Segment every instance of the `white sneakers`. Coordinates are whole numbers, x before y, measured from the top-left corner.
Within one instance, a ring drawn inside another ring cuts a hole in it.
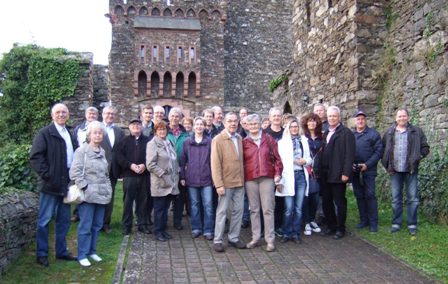
[[[311,228],[314,233],[319,233],[321,232],[321,228],[317,225],[317,223],[313,221],[314,222],[310,222],[310,224]]]
[[[93,255],[89,255],[89,258],[96,262],[101,262],[102,260],[103,259],[96,254],[91,254]]]
[[[90,261],[86,258],[79,260],[79,264],[83,267],[87,267],[91,266],[91,265]]]
[[[91,266],[91,262],[86,258],[79,260],[79,264],[83,267],[87,267]],[[96,254],[93,254],[88,256],[89,258],[96,262],[101,262],[102,260],[103,259]]]
[[[321,232],[321,228],[314,222],[310,222],[305,225],[304,235],[310,236],[313,232],[315,233],[319,233]]]
[[[312,234],[312,230],[310,225],[308,222],[305,226],[304,235],[308,236]]]

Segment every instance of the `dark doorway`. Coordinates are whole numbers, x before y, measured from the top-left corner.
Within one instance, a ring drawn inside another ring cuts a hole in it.
[[[158,73],[154,71],[151,76],[151,97],[153,98],[157,98],[158,96],[159,90],[160,78]]]
[[[288,113],[292,114],[292,109],[289,103],[290,102],[286,102],[284,106],[283,112],[284,114]]]
[[[138,96],[143,97],[147,96],[146,95],[147,87],[147,76],[145,72],[141,70],[138,76]]]

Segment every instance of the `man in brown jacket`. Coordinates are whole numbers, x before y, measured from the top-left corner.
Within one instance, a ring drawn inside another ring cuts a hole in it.
[[[215,252],[224,252],[223,238],[225,227],[226,215],[228,208],[232,208],[230,219],[230,224],[228,236],[228,244],[239,249],[243,249],[247,247],[243,242],[239,240],[243,210],[244,200],[244,180],[243,157],[242,139],[240,135],[236,133],[238,126],[238,117],[235,113],[231,112],[226,114],[224,121],[224,125],[225,129],[212,140],[211,163],[212,178],[219,197],[216,213],[214,247]]]

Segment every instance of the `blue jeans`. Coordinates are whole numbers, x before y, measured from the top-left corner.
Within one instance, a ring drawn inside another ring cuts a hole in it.
[[[410,174],[410,173],[399,172],[394,174],[391,176],[392,198],[392,208],[393,212],[392,221],[392,226],[397,227],[401,227],[402,223],[403,201],[403,187],[405,188],[407,196],[407,220],[408,228],[416,228],[417,224],[417,211],[419,203],[418,186],[417,173]]]
[[[190,204],[191,208],[190,213],[190,220],[192,232],[200,232],[206,234],[213,235],[214,229],[215,218],[215,214],[212,201],[212,186],[206,186],[204,187],[188,187],[188,192],[190,200]],[[201,206],[203,209],[203,217],[202,219],[201,212]]]
[[[97,204],[84,202],[78,206],[78,211],[80,219],[78,227],[77,239],[78,245],[78,260],[85,259],[89,255],[96,254],[96,246],[100,230],[102,229],[106,205]]]
[[[378,216],[377,201],[375,193],[375,183],[376,175],[363,175],[363,184],[361,184],[359,174],[354,174],[352,181],[353,190],[356,198],[358,207],[360,220],[360,224],[366,225],[370,225],[371,228],[377,228],[378,222]]]
[[[54,214],[56,219],[55,230],[55,242],[56,256],[60,257],[68,254],[66,236],[70,227],[70,205],[63,203],[63,197],[48,194],[41,192],[40,196],[38,218],[37,222],[36,243],[36,253],[37,257],[41,257],[48,256],[48,246],[49,224]]]
[[[282,231],[283,231],[285,237],[290,238],[300,236],[302,216],[302,208],[306,187],[306,183],[305,174],[303,170],[294,171],[295,181],[295,196],[285,196],[284,199],[285,209],[284,214]]]

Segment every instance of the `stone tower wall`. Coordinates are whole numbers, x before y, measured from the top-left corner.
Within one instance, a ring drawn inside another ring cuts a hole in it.
[[[290,0],[277,0],[275,1],[229,1],[227,13],[227,20],[225,30],[225,108],[235,110],[242,106],[248,107],[250,111],[267,112],[272,105],[272,95],[268,89],[269,81],[278,76],[285,69],[291,67],[292,57],[292,17]]]
[[[448,6],[445,1],[439,0],[426,1],[418,0],[404,1],[392,0],[389,5],[387,15],[389,26],[383,54],[380,60],[382,65],[376,71],[377,77],[382,78],[381,85],[382,91],[377,101],[379,107],[377,115],[378,124],[383,129],[393,123],[395,110],[400,107],[406,107],[410,112],[412,121],[424,128],[430,141],[445,141],[448,136],[448,75],[447,71],[448,65]],[[432,145],[444,147],[439,142]]]

